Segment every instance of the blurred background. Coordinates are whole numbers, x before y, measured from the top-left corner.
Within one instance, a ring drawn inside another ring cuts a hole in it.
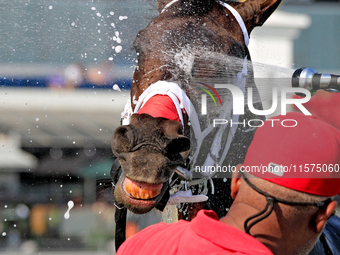
[[[114,211],[111,180],[109,175],[113,159],[110,144],[112,133],[120,123],[120,115],[129,96],[132,76],[137,57],[131,47],[137,32],[144,28],[157,13],[155,0],[0,0],[0,7],[0,187],[0,254],[72,254],[87,254],[114,254]],[[340,33],[340,1],[286,0],[262,28],[255,28],[251,38],[250,51],[254,62],[293,69],[305,66],[314,68],[319,72],[340,74]],[[129,215],[128,236],[160,218],[156,212],[141,218]],[[326,107],[329,113],[339,106],[339,97],[327,95],[326,104],[333,100],[332,109]],[[335,114],[328,114],[333,124],[337,126]],[[325,100],[323,96],[317,95],[318,100]]]

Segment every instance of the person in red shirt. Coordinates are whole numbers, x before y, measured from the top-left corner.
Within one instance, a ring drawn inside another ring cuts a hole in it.
[[[226,216],[221,219],[212,211],[201,210],[191,222],[181,220],[173,224],[158,223],[143,230],[123,243],[117,253],[118,255],[159,254],[173,255],[178,254],[276,254],[307,254],[312,248],[321,234],[328,219],[332,216],[336,206],[334,196],[340,193],[340,131],[315,116],[306,116],[300,113],[289,113],[284,116],[277,116],[264,122],[264,125],[256,130],[254,138],[248,149],[243,165],[238,165],[232,179],[231,192],[234,201]]]

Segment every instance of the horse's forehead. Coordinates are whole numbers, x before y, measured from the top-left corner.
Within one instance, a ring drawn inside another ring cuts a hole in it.
[[[144,34],[153,33],[155,32],[160,35],[166,33],[168,33],[168,31],[184,31],[188,25],[189,24],[191,24],[197,27],[205,27],[207,23],[208,19],[207,17],[203,17],[181,16],[182,17],[174,16],[169,16],[167,17],[157,17],[153,20],[150,23],[144,30]]]
[[[136,38],[134,45],[138,45],[141,47],[153,47],[156,43],[158,47],[165,47],[170,45],[175,46],[199,43],[200,40],[206,40],[206,45],[212,44],[227,45],[231,46],[240,43],[233,40],[230,32],[223,29],[207,18],[203,17],[169,17],[160,19],[158,16],[144,29],[139,32]]]

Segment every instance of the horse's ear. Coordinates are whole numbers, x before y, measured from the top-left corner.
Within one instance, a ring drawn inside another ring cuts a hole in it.
[[[256,26],[262,26],[265,22],[277,8],[280,5],[281,1],[282,0],[261,0],[257,2],[259,2],[260,10],[260,14],[257,19]]]
[[[234,7],[240,14],[249,29],[250,27],[250,29],[249,33],[254,27],[258,26],[262,26],[264,23],[277,8],[280,4],[282,0],[247,0],[247,1],[233,5]]]

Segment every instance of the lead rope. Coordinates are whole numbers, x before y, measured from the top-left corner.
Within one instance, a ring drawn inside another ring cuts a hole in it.
[[[126,237],[126,223],[127,211],[126,207],[123,206],[125,205],[118,204],[114,201],[115,208],[116,206],[115,217],[115,221],[116,225],[115,232],[115,245],[116,251],[117,251],[121,244],[125,241]],[[120,164],[118,159],[116,159],[113,164],[111,168],[110,174],[112,179],[113,191],[118,181],[121,169]]]

